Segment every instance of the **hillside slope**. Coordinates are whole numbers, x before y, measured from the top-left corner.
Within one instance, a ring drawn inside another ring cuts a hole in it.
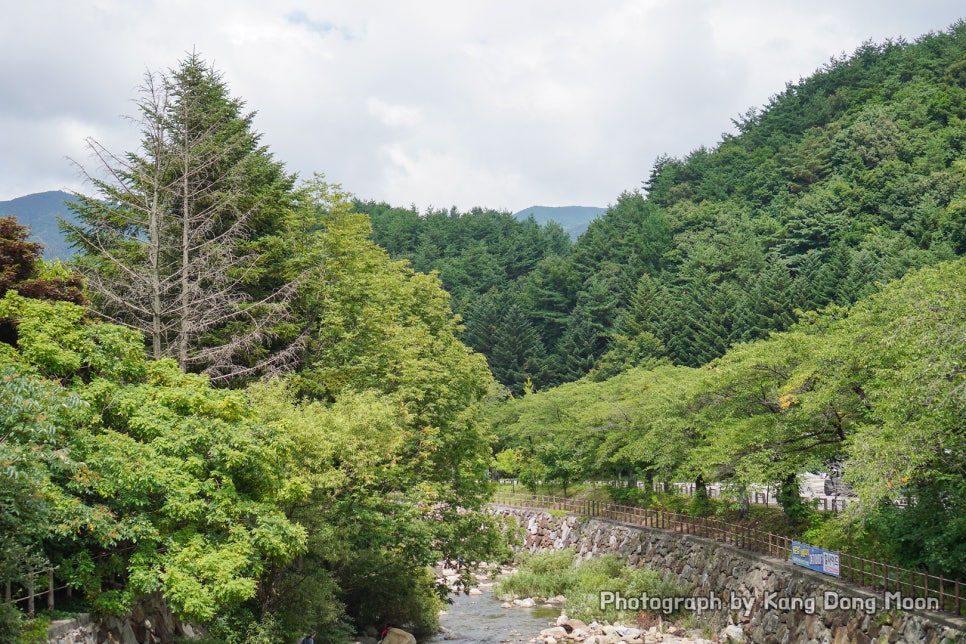
[[[650,357],[666,357],[678,364],[697,366],[723,354],[729,346],[785,329],[796,319],[796,310],[812,310],[830,304],[851,304],[911,270],[966,253],[966,24],[960,22],[944,32],[927,35],[913,43],[866,44],[850,56],[833,60],[809,78],[790,84],[761,110],[750,110],[737,124],[738,134],[727,136],[713,149],[701,148],[682,159],[660,157],[641,190],[628,192],[577,241],[569,265],[581,287],[570,302],[570,319],[605,298],[610,310],[593,318],[597,325],[575,349],[584,356],[586,368],[623,368]]]
[[[66,204],[74,199],[70,193],[60,191],[47,191],[0,202],[0,216],[14,215],[21,224],[29,226],[31,231],[31,241],[37,241],[44,246],[44,260],[58,259],[65,260],[71,256],[71,248],[65,241],[58,228],[57,221],[58,217],[72,221],[73,214]]]
[[[576,241],[587,229],[591,222],[606,212],[606,208],[581,206],[571,206],[553,207],[535,205],[513,214],[516,219],[524,221],[532,215],[538,224],[545,224],[549,222],[554,222],[562,226],[569,235],[572,241]]]

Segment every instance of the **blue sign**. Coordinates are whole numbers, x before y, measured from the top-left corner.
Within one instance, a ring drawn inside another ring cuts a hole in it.
[[[795,541],[792,541],[792,547],[791,560],[793,564],[801,566],[826,574],[838,577],[840,575],[839,564],[840,562],[839,553],[822,549]]]

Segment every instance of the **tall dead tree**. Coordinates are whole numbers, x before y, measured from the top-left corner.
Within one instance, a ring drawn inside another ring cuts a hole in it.
[[[100,172],[83,171],[98,193],[94,196],[76,195],[77,225],[65,225],[70,240],[79,251],[77,265],[87,280],[95,309],[111,321],[144,331],[152,358],[173,357],[186,370],[208,373],[215,381],[292,367],[299,354],[301,336],[291,323],[291,301],[297,290],[298,277],[287,272],[285,258],[278,252],[287,210],[295,206],[294,180],[261,144],[242,101],[231,97],[220,75],[193,54],[167,74],[147,73],[137,104],[141,139],[139,151],[116,155],[92,138],[86,141]]]

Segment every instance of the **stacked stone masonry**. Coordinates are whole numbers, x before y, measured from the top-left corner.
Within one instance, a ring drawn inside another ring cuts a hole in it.
[[[496,506],[492,511],[516,518],[524,533],[523,547],[532,553],[574,548],[583,559],[612,552],[634,567],[641,566],[663,571],[668,579],[692,589],[691,595],[714,607],[713,618],[739,639],[767,644],[845,644],[854,643],[925,644],[966,643],[966,620],[942,612],[896,609],[897,597],[864,589],[777,559],[745,551],[720,542],[662,530],[640,528],[600,519],[572,516],[556,516],[543,511]]]
[[[141,599],[129,615],[125,618],[109,617],[93,623],[86,614],[75,619],[54,621],[48,631],[48,644],[166,644],[184,639],[193,639],[197,633],[191,625],[183,623],[175,617],[168,606],[158,594],[153,594]]]

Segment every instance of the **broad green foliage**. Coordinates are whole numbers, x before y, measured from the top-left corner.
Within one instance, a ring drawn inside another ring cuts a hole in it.
[[[96,374],[106,378],[121,380],[135,380],[144,377],[146,365],[138,333],[114,325],[90,323],[84,308],[65,302],[53,302],[22,297],[9,291],[0,302],[0,318],[14,320],[17,340],[16,351],[8,344],[0,345],[0,355],[9,354],[12,359],[22,360],[30,371],[44,377],[60,379],[66,384],[76,379],[88,380]]]
[[[484,362],[455,339],[455,323],[438,283],[391,262],[367,241],[358,249],[346,242],[342,257],[332,249],[343,240],[332,234],[328,257],[372,262],[365,274],[344,273],[342,285],[322,291],[328,303],[316,337],[339,340],[314,350],[335,359],[324,372],[306,371],[290,381],[253,385],[249,391],[213,390],[205,376],[183,373],[172,360],[146,361],[139,333],[89,319],[75,304],[25,299],[10,291],[0,303],[0,315],[16,324],[17,346],[2,345],[1,357],[13,370],[5,385],[3,460],[9,478],[25,481],[9,488],[23,525],[4,532],[23,536],[3,552],[5,562],[23,561],[43,541],[47,556],[60,566],[62,578],[84,592],[100,612],[124,612],[141,593],[161,592],[179,615],[202,622],[220,618],[242,605],[279,614],[283,624],[301,628],[306,622],[334,626],[348,618],[360,626],[388,619],[432,631],[438,609],[432,577],[426,577],[426,566],[443,559],[469,573],[476,563],[505,555],[502,536],[493,519],[479,512],[488,495],[489,440],[479,407],[490,379]],[[352,284],[352,277],[380,280],[381,317],[366,320],[374,337],[360,344],[349,334],[325,336],[342,307],[365,303],[361,284]],[[328,391],[321,402],[297,402],[295,391]],[[45,460],[25,460],[26,448],[47,445]],[[370,373],[344,373],[369,356]]]
[[[694,369],[662,366],[654,371],[632,370],[602,382],[594,382],[586,379],[509,401],[491,409],[490,418],[500,438],[499,445],[513,448],[525,462],[549,460],[541,457],[552,451],[561,460],[555,467],[576,467],[583,476],[612,478],[645,476],[664,479],[674,472],[685,455],[685,448],[693,432],[679,423],[681,400],[698,373]],[[547,475],[545,467],[541,467],[541,473]]]
[[[45,521],[36,527],[53,562],[61,565],[64,576],[105,610],[125,610],[137,594],[160,591],[181,616],[202,621],[255,595],[260,574],[268,564],[288,561],[305,548],[305,530],[288,519],[277,505],[288,472],[277,467],[293,450],[289,440],[255,421],[244,393],[213,390],[205,377],[183,374],[173,361],[146,362],[139,333],[87,320],[82,309],[69,303],[28,300],[9,292],[0,305],[0,315],[16,322],[18,349],[5,345],[3,360],[26,376],[29,387],[46,387],[47,394],[28,400],[43,407],[36,416],[57,419],[65,401],[78,400],[68,423],[61,420],[57,446],[68,458],[47,474],[52,490],[43,507]],[[114,586],[120,578],[129,580],[122,593],[97,594]],[[52,433],[41,422],[30,431]],[[8,384],[4,390],[17,396],[16,388]]]
[[[266,420],[277,416],[306,432],[301,453],[309,458],[298,468],[313,478],[310,509],[298,509],[293,516],[323,536],[310,541],[310,550],[298,566],[316,566],[338,582],[341,602],[360,625],[386,620],[403,623],[407,606],[423,603],[433,585],[424,578],[423,567],[442,559],[469,571],[473,564],[500,553],[500,541],[492,521],[478,512],[488,496],[489,436],[480,406],[492,380],[484,360],[458,341],[459,321],[449,310],[449,297],[435,276],[416,273],[404,262],[395,262],[370,240],[369,218],[354,212],[348,194],[318,178],[306,185],[308,217],[299,225],[305,251],[299,255],[309,268],[301,304],[314,322],[308,338],[305,365],[289,381],[297,394],[318,401],[271,411]],[[435,616],[419,628],[430,630]],[[432,603],[421,608],[433,616]],[[266,399],[258,408],[273,409]]]
[[[12,366],[6,364],[0,368],[0,536],[0,578],[23,582],[23,574],[46,563],[46,557],[38,546],[53,518],[52,505],[56,504],[60,494],[50,478],[71,473],[76,467],[66,447],[66,428],[72,417],[81,412],[82,402],[54,383],[22,375]]]

